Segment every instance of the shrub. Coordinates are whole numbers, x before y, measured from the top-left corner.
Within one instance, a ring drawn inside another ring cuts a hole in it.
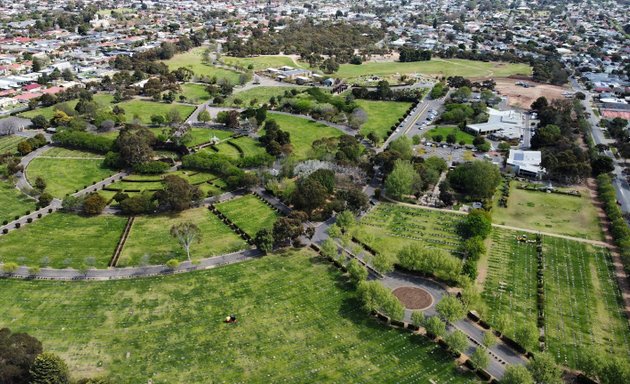
[[[141,163],[133,165],[133,170],[138,173],[143,174],[160,174],[165,172],[171,167],[167,163],[160,161],[151,161],[149,162]]]
[[[177,259],[171,259],[166,262],[166,265],[169,269],[174,270],[178,268],[180,263]]]
[[[90,133],[79,131],[74,131],[64,130],[64,131],[53,134],[53,142],[61,146],[70,148],[81,149],[103,154],[107,154],[111,149],[114,143],[114,139],[102,136],[98,136]]]

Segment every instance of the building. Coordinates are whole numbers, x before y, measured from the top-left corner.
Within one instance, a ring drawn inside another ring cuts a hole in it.
[[[513,110],[502,111],[488,107],[487,111],[489,116],[488,122],[476,124],[468,124],[465,129],[476,135],[486,135],[501,140],[510,140],[521,139],[526,128],[526,119],[524,114]]]
[[[545,170],[541,167],[542,156],[540,151],[510,150],[506,165],[508,169],[512,171],[517,175],[539,179],[545,174]]]

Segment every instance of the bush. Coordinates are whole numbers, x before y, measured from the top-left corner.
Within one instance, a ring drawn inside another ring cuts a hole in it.
[[[133,171],[141,174],[160,174],[165,172],[171,167],[167,163],[160,161],[151,161],[143,163],[135,164],[133,167]]]
[[[174,270],[178,268],[180,263],[177,259],[171,259],[167,261],[165,265],[169,268],[169,269]]]

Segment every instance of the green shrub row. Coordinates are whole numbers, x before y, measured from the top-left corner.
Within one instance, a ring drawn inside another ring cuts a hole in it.
[[[630,272],[630,230],[624,218],[621,210],[617,203],[616,194],[610,177],[606,174],[602,174],[597,177],[599,197],[604,205],[604,209],[610,222],[610,230],[615,243],[619,249],[625,269]]]
[[[60,146],[75,149],[79,149],[102,154],[107,154],[112,148],[114,143],[114,139],[96,135],[80,131],[75,131],[65,130],[61,132],[55,133],[52,138],[53,142]]]

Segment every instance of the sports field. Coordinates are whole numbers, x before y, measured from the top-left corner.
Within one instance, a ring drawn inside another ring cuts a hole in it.
[[[146,383],[150,379],[156,384],[171,383],[231,382],[268,383],[280,382],[303,383],[339,382],[384,383],[394,382],[445,383],[453,384],[477,382],[472,376],[458,373],[451,358],[441,348],[421,337],[386,327],[366,316],[349,285],[339,272],[307,250],[264,257],[259,260],[198,272],[142,279],[96,282],[59,282],[0,279],[0,291],[12,293],[0,296],[0,323],[9,325],[14,332],[27,332],[43,341],[45,350],[60,354],[69,364],[71,372],[77,376],[108,376],[112,382]],[[235,324],[225,324],[222,319],[234,313],[239,321]]]

